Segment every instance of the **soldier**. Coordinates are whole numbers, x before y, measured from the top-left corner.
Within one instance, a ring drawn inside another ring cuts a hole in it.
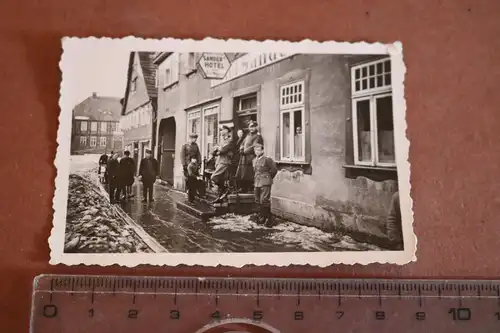
[[[232,139],[229,134],[230,130],[228,126],[222,126],[221,133],[222,134],[221,141],[221,145],[215,148],[215,155],[217,155],[216,168],[214,172],[211,177],[211,180],[217,185],[218,189],[218,198],[212,202],[217,203],[221,202],[224,197],[227,193],[226,182],[229,178],[229,168],[231,164],[232,160]]]
[[[257,223],[264,224],[268,227],[273,227],[274,222],[271,211],[271,205],[270,201],[271,195],[271,189],[273,182],[273,180],[277,173],[277,168],[275,163],[271,158],[264,156],[264,148],[262,144],[256,143],[254,146],[254,151],[256,156],[253,162],[254,172],[255,172],[254,181],[254,191],[255,201],[259,208],[259,215]]]
[[[238,168],[236,172],[236,177],[241,188],[240,189],[244,192],[251,191],[254,178],[253,161],[255,157],[254,148],[255,144],[264,144],[263,139],[261,135],[258,131],[258,124],[252,121],[249,125],[249,132],[244,139],[239,147],[240,151],[240,159],[238,164]]]
[[[199,147],[196,142],[199,134],[193,133],[189,135],[190,142],[184,144],[181,150],[181,161],[185,178],[187,179],[188,175],[188,166],[194,156],[199,164],[201,161],[201,155]]]

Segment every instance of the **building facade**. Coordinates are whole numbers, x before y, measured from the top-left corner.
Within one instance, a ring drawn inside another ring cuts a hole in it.
[[[105,97],[99,96],[95,93],[77,105],[73,108],[71,149],[71,154],[100,154],[112,151],[120,151],[122,148],[122,134],[120,130],[119,123],[121,111],[121,106],[120,99],[115,97]]]
[[[385,236],[385,222],[392,195],[397,189],[392,103],[391,70],[390,58],[371,56],[282,54],[278,53],[231,55],[232,66],[223,80],[205,80],[196,68],[197,59],[202,55],[193,53],[157,55],[159,88],[158,105],[158,149],[156,153],[161,162],[161,177],[180,189],[184,187],[179,151],[191,132],[199,133],[198,143],[205,157],[217,143],[219,127],[224,124],[245,130],[249,120],[256,120],[264,140],[265,154],[275,160],[279,168],[272,190],[272,207],[274,214],[299,223],[331,230],[348,230],[381,237]]]
[[[146,149],[152,149],[155,144],[153,133],[156,132],[156,113],[157,97],[156,68],[152,61],[154,53],[148,52],[131,52],[129,59],[126,90],[122,108],[120,124],[123,131],[123,140],[124,150],[129,150],[137,165],[140,160],[144,157]]]

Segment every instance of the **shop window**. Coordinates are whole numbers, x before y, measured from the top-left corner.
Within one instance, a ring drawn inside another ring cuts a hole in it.
[[[91,136],[90,139],[90,147],[96,147],[97,139],[95,136]]]
[[[306,158],[305,149],[306,145],[305,128],[305,105],[304,80],[290,84],[284,85],[280,87],[280,161],[291,162],[306,163]]]
[[[101,147],[105,147],[106,145],[106,137],[100,137],[100,145]]]
[[[393,106],[391,80],[391,71],[390,58],[380,60],[355,66],[351,69],[352,81],[352,99],[353,141],[354,165],[374,167],[395,167],[395,148],[394,137]]]
[[[85,136],[81,136],[80,139],[80,146],[85,147],[87,143],[87,137]]]
[[[81,121],[80,124],[80,128],[82,132],[86,132],[88,129],[88,122],[86,121]]]

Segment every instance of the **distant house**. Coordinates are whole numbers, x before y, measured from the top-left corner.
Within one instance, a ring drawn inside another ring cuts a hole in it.
[[[73,111],[72,126],[71,149],[71,154],[95,153],[99,154],[113,150],[120,151],[122,147],[122,137],[120,132],[119,123],[121,108],[120,98],[99,96],[95,92],[92,95],[74,107]]]
[[[137,161],[141,160],[145,153],[145,149],[154,149],[155,143],[153,134],[156,130],[157,95],[156,74],[156,69],[152,59],[155,53],[149,52],[131,52],[130,55],[127,76],[127,82],[125,94],[122,105],[120,125],[123,132],[124,149],[130,151],[133,158]]]

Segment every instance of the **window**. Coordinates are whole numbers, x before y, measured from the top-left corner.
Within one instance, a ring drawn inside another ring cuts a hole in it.
[[[106,137],[100,137],[100,145],[101,147],[105,147],[106,145]]]
[[[138,78],[136,77],[132,79],[131,83],[130,90],[132,93],[136,92],[137,88],[137,82]]]
[[[98,123],[94,121],[92,122],[91,123],[91,132],[97,132],[98,124]]]
[[[191,52],[187,54],[187,71],[188,73],[194,71],[196,68],[196,57],[195,53]]]
[[[87,143],[87,137],[85,136],[81,136],[80,139],[80,146],[85,147]]]
[[[161,66],[160,72],[163,76],[163,87],[165,88],[179,81],[179,53],[172,53],[164,62]]]
[[[192,111],[188,113],[188,122],[187,135],[189,140],[189,135],[195,133],[200,137],[201,131],[201,119],[200,121],[201,115],[201,111]]]
[[[257,121],[257,111],[258,107],[257,98],[257,94],[251,94],[235,99],[235,112],[237,117],[237,121],[238,129],[241,129],[245,131],[248,130],[248,126],[251,121]]]
[[[107,132],[110,133],[114,132],[114,126],[113,122],[108,122],[106,123],[107,127]]]
[[[101,129],[100,131],[104,133],[107,132],[107,122],[101,122]]]
[[[82,132],[86,132],[88,129],[87,125],[88,127],[88,125],[87,121],[81,121],[80,126],[80,128]]]
[[[379,167],[395,167],[395,153],[391,75],[391,63],[389,58],[356,66],[351,69],[352,83],[353,134],[354,150],[354,161],[356,165]]]
[[[305,117],[305,109],[304,80],[290,84],[284,85],[280,87],[280,161],[305,162],[305,137],[304,133]]]
[[[120,130],[120,124],[121,123],[117,122],[115,123],[114,124],[114,131],[119,132]]]
[[[97,139],[95,136],[91,136],[90,139],[90,147],[96,147]]]

